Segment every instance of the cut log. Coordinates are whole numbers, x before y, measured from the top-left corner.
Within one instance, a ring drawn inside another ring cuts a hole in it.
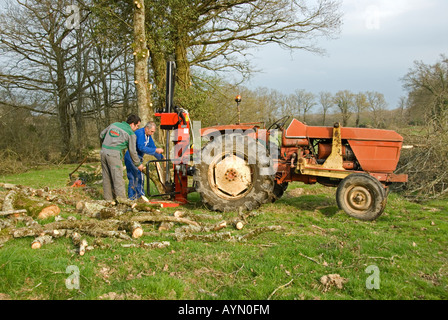
[[[77,232],[74,232],[71,236],[73,243],[75,246],[79,246],[79,245],[81,241],[81,234]]]
[[[183,211],[178,210],[174,212],[173,216],[179,218],[183,217],[185,214],[185,212]]]
[[[224,217],[220,214],[213,215],[207,214],[194,214],[194,220],[222,220],[223,218]]]
[[[33,249],[40,249],[43,245],[48,244],[52,242],[52,237],[49,235],[42,235],[38,237],[32,242],[31,247]]]
[[[213,231],[218,231],[222,229],[227,227],[227,223],[226,221],[222,221],[217,224],[215,226],[214,224]]]
[[[181,232],[188,233],[207,232],[218,231],[222,229],[227,227],[227,223],[226,221],[222,221],[220,222],[215,224],[203,226],[199,225],[189,225],[180,227],[175,230],[176,233],[183,233]]]
[[[44,226],[46,230],[61,229],[71,229],[76,230],[81,233],[95,237],[114,237],[122,239],[130,239],[125,230],[117,230],[119,226],[118,221],[100,220],[75,220],[73,221],[67,220],[63,221],[55,222],[47,224]]]
[[[53,230],[45,231],[47,232],[54,238],[68,237],[72,235],[75,232],[72,230],[67,229],[63,229],[57,230],[59,229],[55,229]]]
[[[183,231],[189,228],[177,228],[174,236],[177,241],[193,240],[202,241],[224,241],[222,240],[239,242],[240,241],[245,241],[253,238],[264,232],[273,231],[283,230],[283,227],[279,226],[270,226],[268,227],[263,227],[253,230],[245,235],[241,236],[234,236],[229,232],[216,233],[212,234],[203,235],[197,234],[193,234],[186,232],[182,232],[177,229],[183,229]]]
[[[154,204],[141,203],[137,203],[136,207],[134,208],[138,211],[143,212],[155,212],[156,210],[156,205]]]
[[[79,253],[82,257],[84,255],[87,250],[88,244],[86,240],[84,239],[82,239],[79,247]]]
[[[1,219],[0,222],[0,232],[3,229],[9,228],[13,226],[13,222],[12,224],[11,220],[7,220]]]
[[[135,221],[121,221],[120,220],[118,229],[121,230],[125,230],[129,233],[131,234],[132,238],[136,239],[141,237],[143,234],[143,229],[140,223],[139,223]]]
[[[25,209],[20,209],[18,210],[12,210],[4,211],[0,211],[0,216],[5,216],[14,215],[22,213],[27,213],[27,210]]]
[[[177,241],[193,240],[200,241],[212,242],[217,241],[229,240],[233,239],[233,237],[230,232],[224,232],[222,233],[218,233],[203,235],[184,233],[175,233],[175,237]]]
[[[131,208],[132,209],[136,208],[138,204],[137,203],[137,202],[132,200],[119,197],[117,197],[116,202],[120,204],[123,204]]]
[[[173,227],[174,223],[172,222],[164,222],[166,221],[162,222],[161,223],[158,229],[160,231],[168,231]]]
[[[122,247],[127,248],[140,247],[154,249],[159,249],[164,248],[168,246],[170,246],[170,242],[166,241],[162,241],[164,242],[159,242],[145,243],[143,242],[139,244],[123,244]]]
[[[30,197],[24,193],[22,192],[18,192],[16,196],[14,201],[14,205],[15,209],[26,209],[29,215],[35,218],[37,218],[40,213],[43,209],[52,205],[51,203],[47,201],[42,199],[38,199]]]
[[[2,205],[2,211],[13,211],[14,209],[14,202],[16,198],[17,194],[17,191],[13,190],[12,190],[10,191],[9,191],[7,195],[6,195]]]
[[[36,237],[43,233],[44,231],[43,227],[39,225],[35,225],[37,226],[29,227],[24,227],[13,230],[11,233],[14,238],[32,237]]]
[[[249,218],[259,215],[259,213],[254,211],[255,212],[251,212],[243,213],[240,209],[239,212],[239,216],[232,219],[231,218],[228,222],[229,225],[233,225],[236,229],[240,230],[244,228],[244,226],[248,223],[247,220]]]
[[[0,183],[0,187],[1,187],[8,190],[15,189],[19,188],[17,186],[17,185],[12,184],[8,183]]]
[[[175,229],[175,232],[176,234],[181,233],[196,233],[204,231],[203,228],[204,227],[192,225],[185,225],[187,226],[182,226],[178,228]]]
[[[90,217],[96,217],[97,215],[102,209],[106,208],[105,204],[107,203],[103,202],[90,202],[80,201],[76,203],[76,208],[77,212],[87,216]]]
[[[53,222],[43,226],[39,225],[34,227],[26,227],[13,230],[12,234],[14,238],[26,237],[31,236],[36,236],[44,232],[50,232],[53,230],[60,230],[62,229],[75,230],[81,233],[95,237],[114,237],[129,240],[130,238],[124,230],[116,230],[119,225],[115,222],[102,221],[78,220],[71,221],[69,220],[63,220],[65,221]]]
[[[124,212],[126,211],[121,210],[118,208],[102,208],[98,213],[96,216],[98,219],[105,220],[112,218],[116,218],[126,213]]]
[[[234,221],[234,225],[236,229],[240,230],[244,228],[244,222],[240,220],[236,220],[238,221]]]
[[[59,215],[61,211],[58,205],[51,205],[47,207],[46,207],[40,211],[37,218],[40,219],[46,219],[46,218]]]
[[[77,248],[80,256],[83,256],[85,253],[88,246],[88,244],[86,240],[82,238],[80,234],[78,232],[74,232],[71,237],[74,244]]]
[[[200,225],[197,222],[189,220],[184,218],[180,218],[171,216],[153,215],[144,215],[142,216],[136,216],[131,218],[132,221],[143,222],[141,223],[148,222],[174,222],[188,224],[198,226]]]

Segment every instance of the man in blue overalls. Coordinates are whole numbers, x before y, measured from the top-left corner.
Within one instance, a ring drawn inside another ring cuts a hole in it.
[[[152,136],[156,129],[156,124],[151,121],[146,124],[144,128],[137,129],[135,133],[137,140],[136,144],[137,154],[142,162],[144,154],[154,155],[158,160],[163,159],[163,155],[161,154],[165,151],[161,148],[157,148],[152,138]],[[128,198],[132,200],[136,200],[140,198],[145,195],[144,188],[144,173],[138,170],[138,169],[134,164],[131,159],[129,152],[126,152],[125,157],[125,163],[127,171],[127,176],[129,181],[128,192]]]

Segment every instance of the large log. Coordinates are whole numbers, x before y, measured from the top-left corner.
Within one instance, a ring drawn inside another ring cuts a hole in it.
[[[160,231],[168,231],[173,227],[174,223],[172,222],[164,222],[166,221],[162,222],[161,223],[158,229]]]
[[[80,213],[89,217],[95,217],[99,214],[102,209],[106,208],[106,203],[104,202],[96,202],[78,201],[76,204],[76,210],[79,214]]]
[[[6,183],[0,183],[0,187],[1,187],[8,190],[15,189],[19,188],[14,184]]]
[[[33,249],[40,249],[43,245],[48,244],[52,242],[52,237],[49,235],[42,235],[38,237],[32,242],[31,247]]]
[[[143,234],[143,229],[140,223],[139,223],[135,221],[120,221],[119,224],[119,230],[125,230],[131,234],[132,238],[136,239],[141,237]]]
[[[53,230],[45,231],[47,232],[54,238],[68,237],[72,235],[74,232],[73,230],[67,229],[63,229],[57,230],[59,229],[55,229]]]
[[[276,231],[283,230],[283,227],[279,226],[269,226],[267,227],[261,227],[254,230],[242,236],[234,236],[229,232],[225,232],[209,234],[205,235],[199,234],[194,234],[186,232],[181,232],[177,229],[174,236],[177,241],[193,240],[202,241],[223,241],[223,240],[236,242],[245,241],[253,238],[265,232],[272,231]],[[204,229],[198,228],[199,232]]]
[[[184,232],[185,233],[206,232],[218,231],[222,229],[227,227],[227,222],[223,220],[223,221],[220,222],[215,224],[209,225],[191,225],[183,226],[179,228],[177,228],[175,232],[178,233]]]
[[[0,232],[3,229],[9,228],[13,226],[13,225],[12,221],[8,219],[8,220],[1,219],[0,222]]]
[[[41,225],[35,225],[37,226],[28,227],[24,227],[13,230],[12,231],[11,233],[14,238],[32,237],[36,237],[45,231]]]
[[[112,218],[116,218],[126,213],[124,211],[114,207],[115,208],[103,208],[97,213],[96,217],[99,219],[104,220]]]
[[[59,215],[61,211],[58,205],[53,204],[53,205],[48,206],[41,210],[38,215],[37,218],[40,219],[46,219],[46,218]]]
[[[52,205],[53,204],[43,199],[39,199],[31,197],[22,192],[18,192],[14,200],[14,208],[17,209],[26,209],[29,215],[35,218],[40,214],[43,209]]]
[[[62,221],[50,223],[45,225],[45,229],[72,229],[82,233],[88,235],[95,237],[114,237],[122,239],[130,239],[124,230],[118,230],[119,225],[117,221],[107,220],[76,220],[72,221],[66,220],[68,221]]]
[[[145,215],[141,216],[135,216],[131,218],[132,221],[143,222],[141,223],[148,222],[174,222],[188,224],[198,226],[200,225],[197,222],[193,221],[183,218],[170,216],[154,215]]]
[[[2,211],[11,211],[15,210],[14,206],[14,202],[17,196],[17,192],[16,190],[12,190],[8,192],[8,193],[5,197],[2,206]]]
[[[19,228],[12,231],[13,238],[17,238],[33,236],[37,236],[43,233],[51,234],[55,230],[72,230],[94,237],[112,237],[129,240],[130,236],[127,235],[125,230],[118,230],[119,224],[115,221],[83,220],[63,220],[65,221],[60,221],[49,223],[43,226],[41,225]]]
[[[175,237],[177,241],[193,240],[200,241],[212,242],[215,241],[232,240],[234,238],[233,237],[230,232],[223,232],[219,233],[216,233],[204,235],[197,234],[181,233],[175,233]]]
[[[140,247],[153,249],[158,248],[158,249],[168,247],[166,246],[170,246],[170,242],[166,241],[162,241],[164,242],[159,242],[145,243],[143,242],[139,244],[123,244],[122,247],[127,248]]]
[[[27,213],[27,210],[25,209],[17,209],[19,210],[14,210],[0,211],[0,216],[5,216],[14,215],[22,213]]]

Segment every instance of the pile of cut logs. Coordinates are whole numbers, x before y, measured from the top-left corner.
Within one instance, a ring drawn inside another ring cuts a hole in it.
[[[233,235],[229,232],[217,232],[231,225],[238,230],[242,230],[250,218],[256,216],[258,212],[250,212],[244,213],[240,211],[237,217],[229,220],[222,220],[222,215],[193,214],[178,210],[171,215],[164,214],[154,205],[138,203],[126,199],[112,202],[101,200],[75,201],[69,197],[64,197],[63,192],[47,189],[38,189],[10,184],[0,183],[0,187],[6,190],[0,213],[0,231],[7,228],[9,232],[2,232],[0,238],[0,248],[6,242],[14,238],[33,237],[31,244],[31,249],[37,249],[62,237],[71,238],[77,252],[82,256],[87,251],[105,247],[99,239],[107,237],[134,242],[130,244],[122,244],[123,247],[161,248],[171,245],[168,241],[145,243],[135,243],[135,240],[143,236],[171,237],[178,241],[190,240],[207,241],[246,241],[264,232],[282,230],[281,226],[271,226],[257,228],[243,235]],[[158,227],[158,232],[144,232],[143,225],[149,223]],[[23,202],[17,201],[18,198],[27,200],[27,208],[23,208]],[[169,231],[173,226],[178,226],[173,233],[164,233],[160,231]],[[45,224],[45,219],[54,216],[54,221]],[[205,220],[220,220],[215,223],[201,223]],[[61,217],[61,206],[65,215],[70,215],[66,218]],[[89,245],[87,237],[94,238],[93,242]],[[76,218],[69,214],[73,212],[82,218]],[[23,227],[17,227],[18,222],[22,222]]]

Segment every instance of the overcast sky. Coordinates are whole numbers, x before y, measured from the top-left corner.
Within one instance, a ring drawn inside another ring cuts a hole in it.
[[[405,95],[400,79],[405,75],[417,60],[432,64],[439,60],[440,54],[448,54],[448,0],[343,0],[342,11],[344,13],[342,31],[337,39],[328,41],[324,39],[318,45],[327,51],[326,56],[318,56],[309,52],[299,51],[291,53],[274,46],[266,47],[256,52],[254,63],[263,72],[254,76],[251,81],[246,84],[249,88],[266,87],[278,90],[286,94],[293,93],[295,89],[303,89],[315,93],[322,91],[336,92],[340,90],[349,90],[355,93],[365,91],[377,91],[384,94],[391,109],[397,107],[399,98]]]

